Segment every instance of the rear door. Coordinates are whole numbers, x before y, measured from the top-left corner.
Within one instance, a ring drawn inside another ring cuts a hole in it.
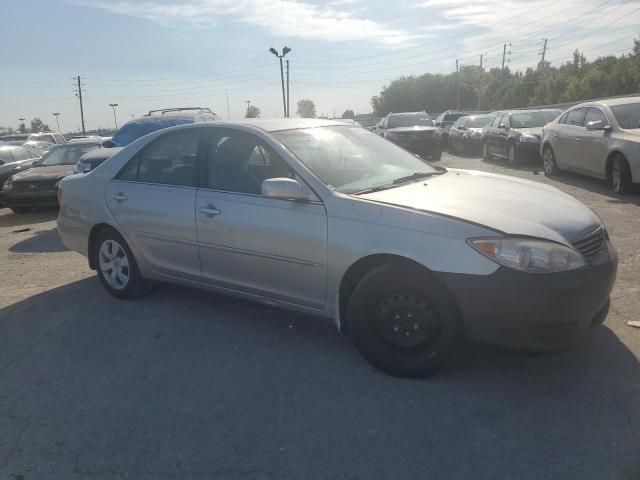
[[[207,159],[196,199],[197,232],[204,281],[220,287],[315,308],[322,308],[326,301],[327,220],[325,209],[319,199],[308,201],[296,201],[263,197],[261,193],[262,182],[268,178],[282,177],[295,178],[304,184],[287,163],[259,138],[252,133],[235,129],[217,127],[208,129],[209,143]]]
[[[111,182],[106,191],[106,202],[125,236],[133,243],[132,248],[147,261],[156,272],[164,275],[195,280],[201,280],[201,272],[195,226],[195,203],[198,153],[203,129],[187,129],[162,135],[150,143],[131,159],[119,174]]]

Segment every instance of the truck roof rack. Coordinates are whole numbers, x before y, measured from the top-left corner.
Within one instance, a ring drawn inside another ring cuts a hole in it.
[[[163,115],[167,113],[177,112],[184,111],[196,111],[199,113],[206,113],[215,114],[210,108],[202,107],[179,107],[177,108],[171,108],[154,110],[150,110],[145,116],[151,116],[154,114],[159,114]]]

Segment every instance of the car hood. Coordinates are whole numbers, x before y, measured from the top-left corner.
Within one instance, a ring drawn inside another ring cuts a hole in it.
[[[57,165],[55,166],[48,166],[36,167],[19,173],[13,176],[13,182],[20,182],[55,180],[73,174],[73,165]]]
[[[553,187],[537,182],[478,171],[450,169],[447,173],[398,187],[357,196],[368,200],[455,217],[512,235],[522,235],[543,238],[567,244],[587,233],[601,223],[598,217],[581,202]]]
[[[535,136],[539,138],[541,138],[542,134],[542,131],[543,127],[533,127],[529,128],[524,128],[514,129],[514,131],[520,134],[530,134]]]
[[[430,126],[412,126],[410,127],[402,127],[390,128],[386,130],[387,132],[398,133],[410,133],[414,132],[433,131],[437,128]]]

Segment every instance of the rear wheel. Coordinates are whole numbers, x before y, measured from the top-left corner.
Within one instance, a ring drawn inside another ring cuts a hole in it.
[[[629,166],[625,158],[620,154],[616,154],[612,160],[611,169],[611,186],[614,192],[621,194],[625,194],[630,192],[632,187],[631,174]]]
[[[130,299],[145,295],[153,285],[142,277],[134,257],[130,249],[122,236],[112,229],[105,229],[97,235],[95,251],[97,256],[96,261],[98,277],[107,291],[118,298]]]
[[[431,154],[431,159],[435,161],[437,161],[441,159],[442,151],[438,151]]]
[[[377,368],[391,375],[403,377],[424,377],[434,374],[442,365],[459,338],[460,326],[456,308],[448,299],[448,292],[433,279],[410,268],[393,265],[383,265],[372,270],[359,282],[349,302],[347,316],[349,331],[355,345],[368,362]]]
[[[553,151],[550,146],[546,146],[543,151],[542,157],[543,161],[543,166],[545,175],[549,177],[557,175],[559,172]]]

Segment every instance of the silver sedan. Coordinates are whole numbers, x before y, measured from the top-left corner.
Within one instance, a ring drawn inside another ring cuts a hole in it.
[[[617,255],[599,218],[580,202],[550,186],[498,175],[436,167],[368,131],[337,121],[287,119],[188,125],[157,131],[134,142],[89,173],[67,177],[59,185],[60,212],[57,225],[65,245],[85,255],[107,292],[125,299],[147,294],[154,282],[169,282],[198,287],[282,307],[332,320],[340,331],[349,335],[365,358],[375,366],[394,375],[413,377],[435,373],[463,335],[495,343],[542,351],[572,347],[605,318],[616,273]]]

